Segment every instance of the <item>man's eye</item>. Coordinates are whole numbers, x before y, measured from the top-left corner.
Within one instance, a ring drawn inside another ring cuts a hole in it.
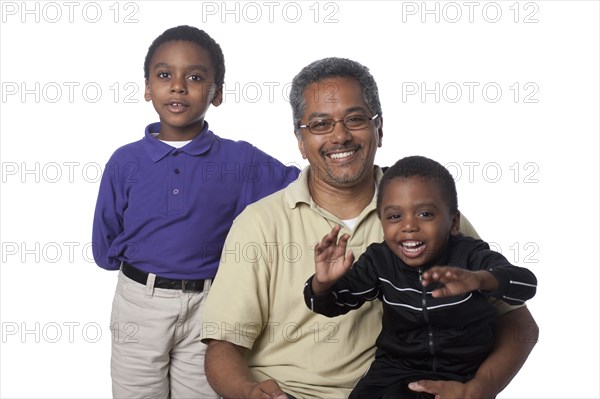
[[[345,125],[355,126],[359,126],[363,124],[367,121],[368,117],[361,115],[354,115],[347,117],[344,121]]]
[[[321,121],[315,121],[310,124],[311,128],[317,128],[317,129],[329,127],[331,125],[331,121],[323,120]]]
[[[362,122],[366,120],[367,119],[365,116],[359,115],[354,115],[346,118],[346,122]]]

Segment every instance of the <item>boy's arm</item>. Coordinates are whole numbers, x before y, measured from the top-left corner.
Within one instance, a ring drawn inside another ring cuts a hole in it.
[[[492,351],[480,366],[474,378],[466,383],[451,381],[441,381],[423,380],[408,384],[412,390],[429,393],[435,395],[436,399],[484,399],[493,398],[507,386],[521,368],[537,342],[539,329],[528,309],[523,306],[502,315],[499,320],[495,345]]]
[[[537,287],[537,280],[535,276],[529,269],[511,265],[507,260],[504,264],[501,258],[496,265],[491,267],[487,271],[494,276],[498,284],[497,288],[488,294],[502,300],[509,304],[516,305],[522,304],[526,301],[530,299],[535,295]],[[503,258],[503,256],[494,252],[495,256]]]
[[[110,249],[113,242],[123,229],[123,212],[119,203],[119,195],[117,187],[119,171],[113,168],[118,168],[118,163],[109,161],[107,164],[101,180],[99,191],[94,214],[92,237],[92,249],[94,260],[100,267],[110,270],[118,270],[120,266],[120,262],[115,257],[109,255],[116,255],[116,251]]]
[[[535,295],[537,284],[537,280],[534,274],[526,268],[514,266],[501,254],[491,250],[486,242],[465,237],[452,238],[449,263],[455,262],[463,267],[439,266],[433,267],[424,272],[422,278],[422,282],[425,287],[433,282],[443,283],[442,287],[431,293],[435,297],[458,295],[473,291],[482,291],[491,296],[498,298],[511,305],[521,305]]]
[[[316,273],[305,283],[303,293],[306,306],[313,311],[328,317],[333,317],[345,314],[352,310],[358,309],[367,301],[371,301],[378,298],[379,294],[378,280],[378,273],[374,263],[375,251],[371,244],[353,265],[354,255],[350,252],[340,259],[340,255],[345,253],[347,241],[349,237],[346,233],[340,240],[340,245],[333,249],[329,248],[332,252],[328,254],[320,254],[319,251],[323,249],[324,243],[331,240],[335,241],[341,226],[336,226],[315,248],[315,259]],[[320,277],[323,282],[314,282]],[[390,260],[379,260],[380,264]],[[337,262],[330,260],[335,258]]]
[[[498,290],[499,286],[498,280],[491,272],[484,270],[473,271],[451,266],[434,266],[423,273],[421,282],[424,287],[436,282],[443,284],[440,288],[434,290],[431,293],[434,298],[459,295],[475,291],[492,292]]]
[[[283,164],[278,160],[255,147],[254,147],[247,165],[243,165],[247,175],[244,178],[246,182],[243,195],[240,212],[248,205],[286,187],[298,178],[300,171],[296,166],[287,166]]]
[[[205,370],[207,378],[212,388],[220,395],[226,398],[271,399],[287,399],[287,395],[283,392],[277,383],[273,380],[267,380],[259,383],[253,380],[243,355],[247,349],[236,345],[226,341],[212,340],[208,340],[207,345],[208,345],[205,357]]]
[[[488,295],[498,298],[511,305],[520,305],[533,297],[536,293],[537,281],[536,277],[529,269],[512,265],[503,255],[490,249],[488,244],[483,241],[466,239],[463,244],[464,250],[468,254],[466,264],[468,269],[476,271],[480,276],[484,278],[482,281],[485,285],[479,288],[487,292]],[[490,280],[490,274],[494,277]]]

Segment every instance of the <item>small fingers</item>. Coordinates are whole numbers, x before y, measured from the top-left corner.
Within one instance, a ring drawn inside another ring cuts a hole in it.
[[[423,273],[422,280],[428,284],[432,282],[443,282],[452,280],[457,278],[457,270],[461,270],[456,268],[447,266],[434,266],[428,270]]]
[[[355,257],[352,251],[349,251],[346,256],[344,260],[344,267],[346,270],[350,269],[350,268],[354,262]]]

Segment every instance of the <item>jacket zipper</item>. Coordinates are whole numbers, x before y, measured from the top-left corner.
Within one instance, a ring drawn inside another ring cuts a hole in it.
[[[435,356],[435,351],[434,344],[433,333],[429,319],[427,308],[427,288],[424,286],[421,287],[422,293],[422,301],[421,299],[422,306],[422,310],[425,321],[428,327],[428,345],[429,351],[432,357],[432,370],[437,372],[437,364]],[[422,282],[422,275],[423,271],[422,268],[418,268],[419,276],[419,282]]]

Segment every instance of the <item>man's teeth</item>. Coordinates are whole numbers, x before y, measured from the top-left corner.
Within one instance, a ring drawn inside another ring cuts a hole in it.
[[[335,159],[339,159],[347,157],[351,157],[349,156],[353,155],[354,151],[348,151],[350,152],[338,153],[337,153],[329,155],[330,158]]]

